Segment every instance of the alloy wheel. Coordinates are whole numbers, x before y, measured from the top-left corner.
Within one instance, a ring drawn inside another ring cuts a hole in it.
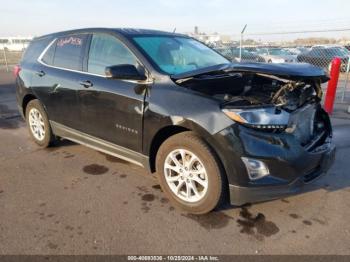
[[[43,141],[45,137],[45,126],[44,121],[42,115],[39,110],[35,109],[37,108],[32,108],[29,112],[29,123],[30,129],[32,133],[36,140]]]
[[[164,172],[166,181],[172,192],[180,199],[190,203],[197,202],[203,199],[208,189],[208,176],[205,167],[200,159],[192,152],[188,150],[182,149],[176,149],[169,153],[165,160],[164,167]]]

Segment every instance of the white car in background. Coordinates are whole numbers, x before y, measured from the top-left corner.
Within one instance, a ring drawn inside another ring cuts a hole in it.
[[[270,63],[295,63],[297,60],[297,56],[292,54],[292,53],[285,49],[281,48],[259,48],[257,52],[257,54],[265,59],[265,62]]]
[[[284,48],[288,51],[293,55],[298,55],[305,52],[309,51],[309,48],[303,47],[293,47],[291,48]]]

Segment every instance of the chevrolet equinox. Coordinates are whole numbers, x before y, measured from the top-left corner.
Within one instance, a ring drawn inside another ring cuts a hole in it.
[[[19,110],[25,119],[32,139],[41,147],[48,147],[57,138],[64,138],[87,146],[146,168],[151,172],[156,172],[161,188],[175,206],[189,213],[204,214],[221,205],[227,200],[233,205],[269,200],[295,193],[301,190],[303,185],[316,179],[326,172],[334,161],[335,153],[329,116],[321,107],[322,90],[320,85],[329,79],[323,70],[308,64],[294,64],[232,63],[212,49],[190,37],[180,34],[149,30],[96,28],[61,32],[34,38],[16,69],[16,93]]]

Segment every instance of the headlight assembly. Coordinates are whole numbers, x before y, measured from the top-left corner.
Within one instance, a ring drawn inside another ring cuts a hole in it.
[[[283,110],[278,109],[275,107],[263,107],[265,108],[242,109],[224,109],[222,110],[228,117],[237,122],[246,126],[258,129],[273,130],[282,130],[286,128],[288,124],[290,114]]]

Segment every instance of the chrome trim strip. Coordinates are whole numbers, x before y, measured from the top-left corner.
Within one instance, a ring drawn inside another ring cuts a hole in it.
[[[142,167],[149,167],[149,158],[142,154],[126,148],[122,147],[101,139],[91,136],[87,134],[68,127],[58,123],[50,120],[50,124],[52,128],[53,133],[56,135],[66,139],[91,148],[104,153],[111,155]]]
[[[45,54],[48,50],[53,44],[57,39],[58,38],[56,38],[52,40],[49,44],[42,52],[38,58],[37,61],[40,63],[44,65],[46,65],[43,61],[42,63],[42,59]]]

